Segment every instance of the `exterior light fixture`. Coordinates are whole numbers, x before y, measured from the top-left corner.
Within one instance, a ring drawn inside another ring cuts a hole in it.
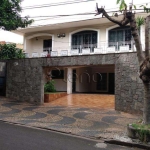
[[[57,34],[58,39],[59,38],[61,38],[65,37],[65,33],[59,33],[61,34]]]

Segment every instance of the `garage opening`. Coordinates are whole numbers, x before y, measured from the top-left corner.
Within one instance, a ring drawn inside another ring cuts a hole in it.
[[[56,99],[57,100],[51,100],[52,98],[52,94],[49,101],[51,106],[52,105],[56,106],[77,107],[100,108],[105,109],[105,108],[114,109],[114,105],[115,97],[114,95],[115,91],[115,75],[114,71],[115,67],[114,65],[99,65],[95,66],[78,66],[67,68],[69,67],[61,67],[59,68],[55,67],[51,67],[45,68],[45,76],[49,76],[53,81],[54,79],[54,85],[56,89],[56,93],[66,92],[66,95]],[[68,91],[68,87],[72,89],[72,93],[71,93],[67,95]]]
[[[72,85],[73,93],[97,93],[110,94],[114,94],[115,92],[115,82],[114,65],[101,65],[97,66],[93,66],[83,67],[74,68],[73,71],[73,83]]]
[[[114,71],[115,67],[114,65],[99,65],[97,66],[83,66],[73,67],[71,68],[71,72],[68,73],[68,68],[63,67],[57,68],[59,67],[51,67],[45,68],[45,74],[46,78],[45,79],[45,83],[49,80],[53,80],[56,91],[61,92],[67,92],[67,88],[72,88],[71,90],[72,92],[70,93],[91,93],[110,94],[114,94],[115,92],[115,75]],[[68,86],[67,82],[71,83],[71,86],[69,87]]]

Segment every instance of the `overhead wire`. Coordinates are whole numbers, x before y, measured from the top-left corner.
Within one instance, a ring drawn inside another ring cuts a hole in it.
[[[92,15],[97,13],[94,13],[94,11],[91,12],[89,12],[74,14],[64,15],[60,14],[62,15],[57,15],[47,16],[49,15],[45,16],[28,16],[28,18],[42,18],[40,19],[35,19],[35,21],[40,21],[44,20],[57,19],[59,18],[59,20],[61,20],[60,18],[62,18],[63,19],[62,17],[76,16],[83,15],[81,16],[87,15]],[[85,2],[96,1],[94,0],[81,0],[83,1],[79,0],[75,0],[73,1],[69,1],[57,3],[46,4],[40,5],[27,6],[23,8],[27,8],[31,7],[29,8],[33,7],[31,8],[38,7],[43,7],[47,6],[45,7],[50,7],[54,5],[55,6],[63,5],[68,4],[72,4],[78,2],[78,3]],[[119,12],[115,10],[116,11],[108,11],[107,13]],[[109,8],[111,9],[106,9],[108,10],[117,9],[115,8]],[[146,3],[142,3],[140,4],[135,4],[137,5],[141,5]],[[142,9],[135,9],[138,10],[144,10]],[[64,18],[67,19],[71,19],[69,18]],[[25,18],[27,17],[23,17],[21,18]],[[91,16],[87,17],[89,18]],[[150,3],[149,1],[148,3]],[[41,26],[43,26],[42,24]]]
[[[53,3],[40,5],[36,5],[30,6],[22,7],[22,10],[30,9],[34,9],[33,8],[35,9],[37,8],[50,7],[55,6],[66,5],[70,4],[81,3],[94,1],[96,0],[81,0],[83,1],[79,0],[76,0],[72,1],[68,1],[57,3]]]

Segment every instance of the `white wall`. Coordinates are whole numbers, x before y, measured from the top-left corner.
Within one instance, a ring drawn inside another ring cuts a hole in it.
[[[33,45],[31,40],[26,40],[24,44],[25,44],[24,47],[24,51],[30,54],[33,52],[33,47],[32,49]]]
[[[26,48],[24,48],[25,52],[29,53],[30,58],[32,54],[34,52],[36,52],[40,54],[42,51],[43,53],[43,39],[40,39],[36,40],[36,38],[32,38],[34,39],[28,39],[30,40],[26,39]]]
[[[144,49],[145,47],[145,25],[142,25],[140,29],[140,34],[142,46],[143,50],[146,50]]]
[[[44,33],[50,34],[55,36],[52,38],[53,42],[52,43],[53,51],[58,51],[59,54],[61,50],[66,50],[70,51],[71,47],[71,40],[69,35],[70,33],[80,29],[80,31],[87,29],[90,29],[97,30],[99,35],[99,39],[97,39],[101,42],[105,42],[106,40],[106,28],[107,28],[113,25],[111,24],[106,24],[102,25],[97,25],[89,26],[85,26],[74,28],[62,29],[58,30],[54,30],[44,31]],[[31,38],[29,43],[29,40],[26,40],[26,37],[33,36],[31,35],[43,33],[41,32],[37,32],[35,33],[26,34],[25,39],[26,42],[25,43],[24,49],[26,49],[26,52],[30,53],[35,51],[35,50],[40,53],[43,51],[43,44],[42,40],[40,40],[40,35],[39,38],[37,37],[39,39],[37,42],[35,38],[35,36],[32,40]],[[57,34],[61,34],[59,33],[65,33],[66,36],[62,38],[58,38],[57,35]],[[34,46],[31,46],[32,45]]]
[[[43,39],[38,38],[38,40],[35,39],[37,38],[33,38],[32,40],[33,48],[32,46],[33,52],[39,52],[43,51]]]
[[[108,24],[100,24],[89,26],[85,26],[74,28],[63,29],[55,30],[50,30],[44,31],[45,34],[49,34],[53,36],[52,39],[52,43],[53,51],[58,51],[59,55],[61,50],[68,50],[70,53],[71,45],[71,38],[70,34],[78,30],[83,31],[81,30],[90,29],[97,30],[99,35],[98,47],[100,47],[100,44],[105,44],[106,41],[107,43],[108,37],[108,29],[112,28],[110,27],[115,27],[114,24],[110,23]],[[40,37],[39,35],[39,40],[37,42],[34,37],[29,43],[27,39],[25,43],[25,46],[24,46],[27,52],[32,52],[36,50],[37,52],[41,53],[43,50],[43,43],[41,39],[40,41]],[[142,43],[144,46],[145,34],[144,25],[143,27],[142,25],[141,30],[141,37]],[[35,34],[41,34],[44,32],[35,32],[37,33],[32,33],[26,34],[25,38],[26,39],[26,37],[31,36]],[[58,38],[57,35],[57,34],[61,34],[59,33],[65,33],[66,36],[62,38]],[[34,46],[32,47],[33,46],[28,46],[28,44],[31,45],[30,44]],[[49,37],[50,39],[50,36]],[[28,49],[29,48],[31,49]],[[32,49],[34,50],[31,50]]]
[[[57,91],[67,91],[67,81],[66,83],[67,76],[67,72],[65,68],[64,73],[64,79],[52,79],[55,81],[55,85],[54,83],[56,90]]]
[[[61,79],[54,79],[55,83],[54,86],[55,84],[56,91],[67,91],[67,83],[63,81],[65,80]]]

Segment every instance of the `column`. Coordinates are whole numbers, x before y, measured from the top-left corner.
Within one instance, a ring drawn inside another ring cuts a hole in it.
[[[71,94],[72,92],[72,81],[73,83],[72,78],[72,68],[67,68],[67,94]]]

